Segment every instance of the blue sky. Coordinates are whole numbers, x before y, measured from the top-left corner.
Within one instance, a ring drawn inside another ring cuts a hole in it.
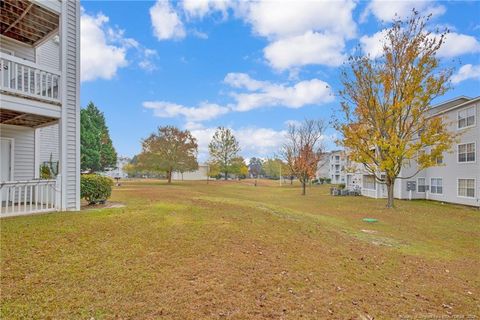
[[[381,30],[387,26],[394,14],[407,15],[413,7],[424,14],[433,13],[430,28],[448,27],[451,31],[440,54],[443,65],[455,65],[454,88],[441,101],[460,95],[477,96],[480,91],[480,1],[414,1],[308,1],[261,1],[251,2],[195,0],[176,1],[82,1],[81,47],[81,104],[83,108],[91,100],[104,112],[115,147],[120,155],[132,156],[140,151],[140,141],[159,126],[170,124],[191,130],[199,141],[201,161],[206,159],[208,142],[217,126],[226,126],[232,129],[240,141],[243,156],[272,156],[278,150],[288,123],[306,118],[320,118],[329,123],[339,103],[336,93],[339,89],[339,67],[358,44],[364,52],[375,55],[381,45]],[[335,131],[329,127],[325,134],[325,144],[328,149],[334,149]]]

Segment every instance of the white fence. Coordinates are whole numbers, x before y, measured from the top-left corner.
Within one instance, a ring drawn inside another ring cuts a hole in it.
[[[60,185],[58,180],[30,180],[28,181],[16,181],[0,182],[0,217],[40,212],[56,211],[59,207],[60,193]]]
[[[8,54],[0,53],[0,90],[48,101],[60,103],[60,71],[55,70]]]

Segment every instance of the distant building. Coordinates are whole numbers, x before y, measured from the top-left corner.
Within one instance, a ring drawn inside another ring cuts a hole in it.
[[[127,157],[123,157],[119,156],[117,159],[116,168],[106,171],[101,174],[112,178],[119,178],[123,179],[128,177],[128,175],[123,169],[126,164],[130,163],[131,159]]]
[[[172,177],[173,180],[207,180],[208,172],[208,165],[206,164],[199,164],[199,165],[198,169],[194,171],[181,173],[182,172],[173,172]]]
[[[341,150],[337,150],[329,152],[323,154],[319,162],[316,175],[317,179],[320,178],[326,178],[331,179],[331,183],[334,184],[346,183],[346,170],[345,168],[347,161],[346,153]]]

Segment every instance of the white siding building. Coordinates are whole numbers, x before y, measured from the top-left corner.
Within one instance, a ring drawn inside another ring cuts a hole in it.
[[[316,174],[317,178],[327,178],[331,179],[331,183],[334,184],[346,183],[346,176],[347,178],[346,170],[347,158],[345,152],[340,150],[335,151],[327,152],[322,157],[318,165],[317,172]]]
[[[0,166],[0,216],[8,216],[28,213],[61,210],[80,210],[80,201],[79,86],[80,5],[78,1],[68,0],[3,0],[0,15],[2,23],[0,30],[0,128],[1,151]],[[40,166],[45,162],[54,163],[57,170],[55,179],[41,180]]]
[[[183,172],[185,173],[177,172],[173,172],[172,177],[173,180],[207,180],[208,176],[208,165],[206,164],[199,164],[199,166],[197,170],[190,172]]]
[[[399,199],[427,199],[474,206],[480,206],[480,126],[479,122],[480,116],[480,97],[472,98],[460,97],[431,107],[431,117],[441,116],[448,125],[451,131],[460,134],[449,153],[445,152],[441,158],[437,159],[438,165],[422,170],[412,178],[408,178],[418,171],[417,163],[413,161],[404,164],[399,176],[407,179],[397,179],[395,186],[395,197]],[[362,188],[362,194],[369,197],[382,198],[387,196],[385,185],[375,181],[374,177],[358,170],[355,174],[355,178],[359,181]],[[348,181],[347,186],[352,189],[353,185]]]
[[[122,178],[120,179],[128,178],[128,175],[124,170],[125,165],[129,164],[131,160],[130,158],[126,157],[118,156],[117,159],[116,166],[114,169],[103,172],[102,175],[112,178]]]

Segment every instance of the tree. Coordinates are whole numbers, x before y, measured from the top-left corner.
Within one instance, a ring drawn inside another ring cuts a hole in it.
[[[177,169],[176,171],[180,172],[183,180],[183,174],[186,172],[190,172],[194,171],[198,169],[198,163],[196,157],[187,157],[183,159],[180,159],[178,163]]]
[[[217,162],[213,161],[209,161],[208,163],[207,161],[208,169],[208,176],[214,178],[218,179],[221,176],[220,167]]]
[[[432,100],[444,94],[449,88],[449,79],[453,70],[440,68],[436,54],[441,47],[448,30],[436,36],[425,29],[430,17],[422,17],[414,11],[411,18],[404,21],[396,19],[386,33],[383,45],[383,55],[374,59],[368,56],[355,56],[350,58],[347,67],[342,71],[341,80],[343,88],[339,93],[342,100],[341,105],[344,117],[343,121],[337,120],[335,127],[341,132],[343,139],[339,142],[348,150],[350,160],[362,164],[367,171],[375,177],[376,181],[386,185],[388,194],[387,207],[394,207],[394,184],[397,179],[409,179],[421,170],[436,164],[435,159],[449,149],[454,139],[453,134],[448,132],[447,128],[441,117],[429,117],[429,111]],[[417,161],[419,170],[410,177],[399,177],[402,165],[410,161]],[[430,149],[429,154],[423,151]]]
[[[197,141],[187,129],[183,131],[173,126],[158,127],[158,133],[153,133],[148,137],[142,141],[142,151],[138,157],[138,165],[141,170],[158,173],[165,172],[169,183],[171,183],[172,175],[173,171],[188,170],[194,170],[199,167],[196,159],[198,150]]]
[[[238,178],[243,179],[247,177],[248,173],[248,167],[245,163],[245,161],[243,157],[239,156],[232,159],[230,170],[231,173],[235,174]]]
[[[85,108],[80,110],[80,122],[81,164],[81,170],[91,172],[102,171],[116,166],[117,158],[117,154],[113,146],[105,120],[104,114],[91,102]]]
[[[252,157],[249,161],[248,170],[251,176],[255,178],[255,182],[254,185],[257,186],[257,180],[259,175],[262,174],[263,168],[263,162],[260,158]]]
[[[297,177],[302,185],[302,195],[306,195],[306,185],[315,175],[320,156],[322,153],[322,146],[321,141],[325,127],[325,126],[322,120],[306,120],[300,125],[290,124],[286,136],[286,140],[281,151],[281,155],[287,164],[290,172]]]
[[[210,156],[212,161],[217,163],[220,168],[220,172],[224,173],[224,179],[227,180],[228,178],[228,174],[232,172],[232,168],[233,160],[238,157],[238,154],[240,150],[239,144],[230,129],[222,127],[218,127],[209,145],[209,150]]]
[[[267,159],[263,164],[263,170],[265,173],[266,177],[270,178],[271,179],[277,179],[281,177],[279,176],[285,173],[283,168],[284,164],[282,160],[277,158],[273,159]]]

